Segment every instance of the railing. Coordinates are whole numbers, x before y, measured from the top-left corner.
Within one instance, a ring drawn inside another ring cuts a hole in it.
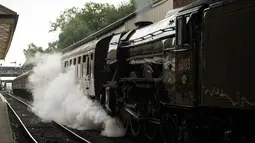
[[[29,71],[29,69],[27,68],[13,67],[0,67],[0,76],[2,77],[6,77],[17,76],[25,72]]]

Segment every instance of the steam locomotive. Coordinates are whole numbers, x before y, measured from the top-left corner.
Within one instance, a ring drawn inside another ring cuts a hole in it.
[[[116,33],[81,44],[71,51],[63,52],[62,63],[64,69],[70,66],[75,66],[77,80],[83,85],[85,93],[92,99],[99,101],[110,115],[120,117],[127,130],[135,136],[145,135],[148,139],[153,140],[160,138],[165,142],[173,143],[180,142],[184,143],[197,142],[215,143],[224,142],[228,143],[233,142],[254,142],[254,133],[248,130],[254,129],[255,92],[253,88],[254,75],[255,71],[252,67],[255,43],[253,39],[255,32],[255,0],[198,0],[190,5],[169,11],[164,20],[154,23],[144,21],[136,23],[137,28],[126,32]],[[14,82],[13,91],[17,88],[16,83],[23,78],[18,78]]]

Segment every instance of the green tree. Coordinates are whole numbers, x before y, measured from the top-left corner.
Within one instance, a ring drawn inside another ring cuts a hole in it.
[[[77,8],[73,8],[65,10],[56,20],[55,22],[51,23],[51,27],[50,32],[54,32],[55,31],[60,30],[59,39],[57,43],[57,49],[60,50],[67,47],[76,42],[97,31],[101,29],[123,17],[127,15],[135,10],[134,4],[134,0],[132,0],[128,3],[123,3],[117,7],[114,7],[116,6],[105,3],[99,3],[91,2],[85,3],[84,7],[82,9],[78,10]]]
[[[57,50],[57,42],[59,41],[56,41],[48,43],[48,48],[43,51],[46,53],[50,53],[58,51]]]
[[[45,51],[41,48],[43,47],[36,46],[34,43],[30,43],[28,46],[28,48],[23,50],[26,60],[27,60],[32,57],[34,57],[37,52],[43,53]]]
[[[97,3],[91,2],[85,3],[84,8],[80,9],[74,7],[67,9],[57,18],[55,22],[51,22],[51,27],[49,32],[53,32],[60,31],[59,40],[48,43],[47,49],[43,50],[42,47],[37,46],[33,43],[29,44],[27,49],[24,49],[24,54],[27,59],[36,55],[34,54],[38,52],[43,53],[51,53],[57,51],[59,51],[76,42],[97,31],[118,20],[129,14],[135,10],[135,0],[129,0],[131,1],[126,3],[122,3],[116,7],[112,5],[105,3]]]
[[[49,31],[49,32],[53,32],[58,30],[59,29],[65,29],[63,28],[67,26],[66,25],[71,21],[69,20],[72,20],[78,12],[79,10],[77,8],[73,7],[69,9],[67,9],[61,14],[60,15],[56,20],[56,22],[50,22],[51,26],[50,30]]]

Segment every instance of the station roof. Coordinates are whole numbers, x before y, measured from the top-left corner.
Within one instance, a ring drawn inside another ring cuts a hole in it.
[[[15,12],[7,8],[0,4],[0,60],[6,59],[5,58],[7,54],[12,41],[13,36],[15,31],[18,19],[18,14]]]

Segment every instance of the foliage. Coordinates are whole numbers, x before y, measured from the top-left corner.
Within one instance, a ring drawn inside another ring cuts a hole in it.
[[[61,50],[82,39],[114,22],[122,18],[135,10],[135,0],[131,0],[127,3],[122,3],[117,7],[113,5],[106,3],[99,3],[91,2],[85,3],[84,8],[80,9],[74,7],[67,9],[62,13],[60,15],[55,21],[50,23],[51,25],[49,32],[53,32],[60,31],[59,40],[48,43],[47,49],[43,50],[42,47],[39,47],[32,43],[29,44],[27,49],[24,49],[24,53],[27,60],[30,56],[34,56],[36,52],[49,53]]]
[[[51,23],[51,27],[50,32],[54,32],[55,31],[60,30],[59,39],[57,43],[57,49],[61,50],[91,34],[101,29],[114,22],[130,13],[134,11],[135,8],[133,4],[133,0],[129,3],[123,3],[117,7],[114,6],[107,3],[99,3],[91,2],[85,3],[84,7],[80,10],[79,10],[75,8],[68,9],[64,12],[57,18],[55,22]]]
[[[41,48],[43,47],[36,46],[34,43],[30,43],[28,46],[28,48],[23,50],[24,54],[26,59],[30,59],[28,58],[35,56],[36,53],[38,52],[42,53],[45,51]]]
[[[57,21],[53,23],[51,22],[50,21],[51,27],[52,28],[48,31],[51,32],[56,31],[58,28],[63,29],[70,21],[71,20],[73,19],[78,12],[78,9],[74,7],[73,7],[69,9],[67,9],[61,14],[60,15],[56,20]]]
[[[51,53],[57,51],[57,42],[59,41],[56,41],[48,43],[48,48],[44,50],[46,51],[43,52],[47,53]]]

